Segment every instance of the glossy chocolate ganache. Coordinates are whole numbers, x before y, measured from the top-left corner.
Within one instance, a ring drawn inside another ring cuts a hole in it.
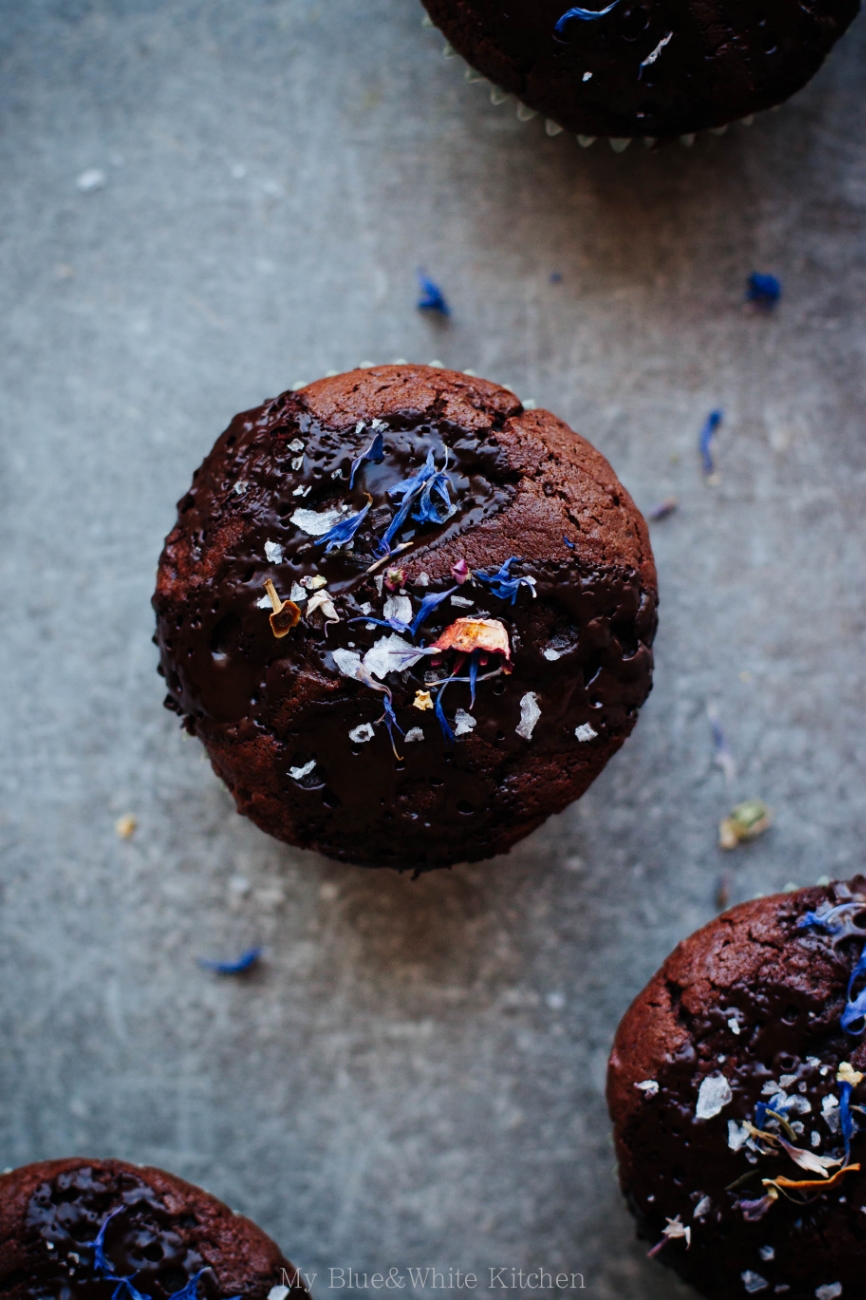
[[[0,1294],[7,1300],[166,1300],[267,1300],[275,1287],[289,1287],[279,1292],[280,1300],[310,1300],[302,1280],[274,1243],[253,1224],[205,1192],[159,1169],[134,1167],[119,1161],[72,1159],[29,1165],[0,1176]]]
[[[608,1092],[623,1189],[652,1254],[714,1300],[754,1295],[792,1300],[865,1300],[866,1281],[866,877],[753,901],[732,909],[679,945],[624,1017],[619,1029],[609,1067]]]
[[[859,11],[859,0],[628,0],[572,6],[561,0],[422,0],[431,17],[458,53],[496,84],[567,129],[584,136],[671,138],[726,124],[780,104],[809,81]]]
[[[352,862],[417,869],[492,856],[582,793],[629,733],[650,687],[656,612],[655,574],[645,524],[607,463],[591,446],[547,412],[525,411],[512,393],[481,380],[429,367],[393,366],[360,371],[319,382],[235,417],[197,473],[161,558],[155,604],[167,702],[201,738],[243,812],[274,836]]]

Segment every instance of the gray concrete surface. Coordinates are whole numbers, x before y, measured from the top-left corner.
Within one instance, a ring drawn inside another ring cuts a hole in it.
[[[733,900],[864,864],[864,610],[866,211],[865,25],[862,19],[812,85],[781,112],[686,150],[585,153],[467,84],[412,0],[0,0],[0,291],[2,703],[0,958],[0,1166],[80,1151],[158,1163],[201,1183],[256,1218],[330,1295],[328,1268],[476,1270],[485,1295],[491,1266],[580,1271],[596,1300],[657,1300],[684,1292],[637,1247],[617,1193],[601,1086],[617,1018],[672,945],[713,914],[719,873],[729,870]],[[199,752],[162,708],[148,604],[157,554],[192,470],[234,411],[329,369],[402,356],[474,368],[563,415],[607,453],[642,507],[676,493],[681,510],[653,528],[663,596],[656,689],[633,738],[585,799],[502,860],[419,880],[347,868],[277,846],[238,818]],[[715,845],[717,821],[737,798],[756,795],[775,808],[776,826],[754,845],[724,856]],[[786,298],[773,319],[743,313],[743,280],[753,269],[780,274]],[[268,950],[260,971],[233,983],[198,970],[197,955],[232,956],[254,941]],[[710,407],[724,407],[717,487],[701,481],[696,432]],[[414,310],[417,265],[441,281],[455,308],[447,327]],[[706,706],[715,701],[740,769],[730,786],[714,762]],[[139,818],[134,838],[120,841],[113,824],[125,812]],[[76,179],[89,168],[104,172],[105,186],[82,193]]]

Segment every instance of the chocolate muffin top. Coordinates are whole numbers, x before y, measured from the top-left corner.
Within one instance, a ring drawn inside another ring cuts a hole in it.
[[[567,129],[587,136],[666,138],[718,127],[781,103],[809,81],[859,10],[859,0],[668,0],[623,0],[577,8],[556,0],[422,0],[431,17],[457,52],[488,78]]]
[[[783,1295],[790,1300],[862,1300],[866,1295],[866,1046],[863,1041],[866,1008],[866,876],[851,881],[757,900],[732,909],[680,944],[629,1009],[619,1028],[609,1066],[608,1091],[622,1186],[652,1253],[708,1296],[724,1300],[747,1294]]]
[[[31,1164],[0,1176],[0,1292],[6,1300],[43,1300],[48,1295],[70,1300],[190,1300],[266,1300],[274,1287],[287,1287],[280,1300],[310,1300],[305,1284],[277,1246],[257,1226],[202,1190],[160,1169],[134,1166],[120,1161],[76,1158]]]
[[[243,812],[276,837],[354,862],[419,869],[492,856],[581,794],[630,731],[650,687],[656,612],[655,574],[645,524],[602,455],[548,412],[525,410],[512,392],[464,374],[423,366],[385,366],[325,379],[236,417],[198,471],[162,554],[154,603],[168,706],[183,714],[188,729],[200,736]]]

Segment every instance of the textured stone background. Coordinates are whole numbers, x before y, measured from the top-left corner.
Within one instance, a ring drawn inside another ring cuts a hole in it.
[[[83,1151],[158,1163],[200,1182],[255,1217],[312,1273],[332,1267],[579,1268],[596,1300],[659,1300],[684,1292],[642,1254],[617,1195],[602,1090],[606,1055],[618,1017],[673,943],[713,914],[720,872],[730,871],[732,899],[862,867],[864,820],[864,609],[866,210],[865,23],[860,21],[810,88],[776,116],[652,156],[549,138],[465,80],[409,0],[0,0],[0,287],[2,706],[0,958],[0,1165]],[[156,555],[192,471],[233,412],[328,369],[401,356],[473,368],[566,417],[608,455],[642,507],[675,492],[681,511],[653,528],[663,597],[656,689],[633,738],[585,799],[500,861],[418,880],[342,867],[278,846],[238,819],[199,751],[162,709],[149,603]],[[774,830],[732,856],[715,848],[717,819],[741,797],[762,796],[777,810]],[[743,313],[743,280],[755,268],[782,276],[786,300],[770,320]],[[268,959],[245,981],[221,980],[196,968],[198,954],[227,956],[262,941]],[[444,327],[415,311],[415,269],[423,263],[452,297],[454,320]],[[695,438],[708,409],[723,406],[718,487],[702,483]],[[713,763],[706,705],[715,701],[740,768],[731,786]],[[105,188],[84,194],[75,181],[89,167],[105,172]],[[140,823],[131,841],[117,839],[114,820],[131,811]]]

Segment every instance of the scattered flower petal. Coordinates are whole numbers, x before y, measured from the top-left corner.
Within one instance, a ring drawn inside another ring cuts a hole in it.
[[[299,621],[302,614],[299,608],[292,600],[282,601],[278,595],[271,579],[267,579],[264,584],[268,598],[272,606],[272,611],[269,617],[270,625],[274,636],[278,639],[284,638]]]
[[[768,313],[772,312],[778,304],[782,295],[782,287],[780,281],[773,275],[754,272],[748,277],[745,296],[747,302]]]
[[[369,446],[352,462],[349,486],[351,492],[357,472],[364,462],[381,463],[384,458],[384,442],[382,433],[377,431]]]
[[[722,422],[723,414],[722,410],[714,410],[709,414],[701,431],[699,439],[699,447],[704,475],[708,477],[714,474],[715,468],[711,450],[711,444],[714,436]]]
[[[679,503],[677,497],[668,497],[648,512],[648,518],[654,521],[658,521],[666,518],[677,510]]]
[[[590,10],[579,7],[573,7],[567,10],[555,24],[554,31],[557,36],[562,37],[566,35],[568,26],[572,21],[583,22],[588,22],[597,20],[607,15],[617,6],[620,0],[613,0],[606,7],[600,10]]]
[[[325,544],[327,554],[340,547],[348,545],[354,538],[361,524],[371,508],[372,502],[372,497],[368,495],[367,503],[361,510],[353,515],[342,518],[324,534],[319,537],[318,545]]]
[[[131,814],[127,814],[117,819],[115,823],[115,831],[119,838],[126,840],[131,838],[137,828],[138,823],[136,817]]]
[[[341,621],[328,592],[322,588],[309,599],[306,610],[306,617],[309,621],[309,616],[318,610],[321,610],[326,623],[335,623]]]
[[[756,838],[771,826],[771,812],[761,800],[748,800],[736,806],[732,811],[729,817],[722,820],[719,826],[719,844],[722,849],[728,850],[735,849],[740,843]]]
[[[424,311],[435,311],[446,317],[450,315],[450,309],[441,288],[421,270],[418,271],[418,278],[420,294],[417,304],[418,309]]]
[[[259,960],[262,954],[262,949],[257,947],[246,950],[236,961],[217,961],[203,958],[199,958],[199,965],[203,968],[219,974],[229,975],[240,974],[252,968]]]
[[[459,558],[451,567],[450,572],[455,581],[460,585],[464,584],[471,576],[471,571],[465,559]]]
[[[500,568],[494,575],[481,571],[475,572],[475,577],[480,581],[488,585],[495,596],[501,599],[510,599],[512,604],[515,603],[519,589],[522,585],[528,587],[534,598],[537,594],[535,578],[530,576],[510,577],[510,566],[517,561],[517,557],[512,556],[502,564]]]
[[[434,708],[434,704],[429,691],[420,689],[416,691],[412,706],[420,711],[426,711]]]
[[[444,630],[437,640],[433,643],[433,648],[440,651],[453,650],[464,653],[471,653],[476,650],[481,650],[502,655],[506,661],[510,661],[511,654],[507,630],[502,622],[495,620],[463,617],[457,620]]]

